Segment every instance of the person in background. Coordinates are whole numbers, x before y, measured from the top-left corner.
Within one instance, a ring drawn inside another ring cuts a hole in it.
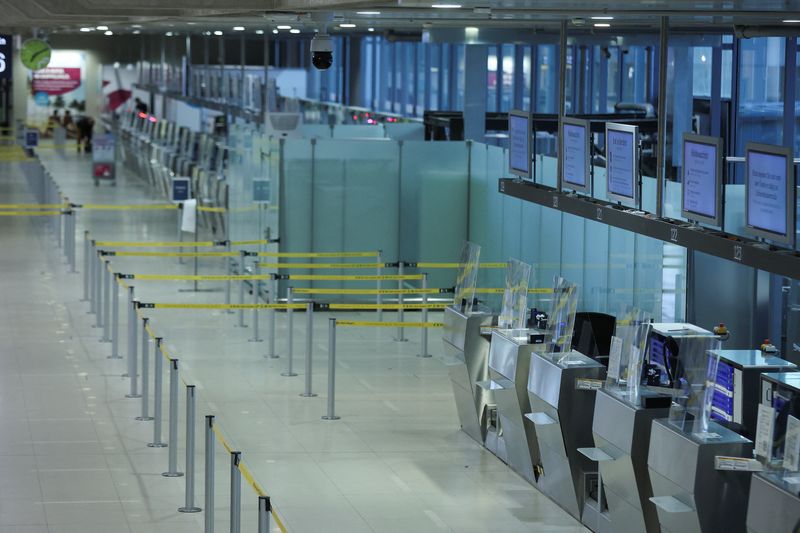
[[[137,112],[139,112],[147,114],[148,110],[148,107],[140,98],[136,97],[135,100],[135,108]]]
[[[67,137],[75,136],[76,130],[76,126],[70,111],[65,109],[64,115],[62,119],[61,124],[67,132]]]
[[[45,136],[48,137],[52,136],[55,127],[61,125],[61,119],[59,115],[59,110],[55,109],[52,114],[48,119],[46,128],[45,132]]]
[[[76,122],[77,136],[77,150],[79,154],[82,150],[86,153],[91,153],[92,149],[92,140],[94,124],[94,119],[88,116],[83,116]]]

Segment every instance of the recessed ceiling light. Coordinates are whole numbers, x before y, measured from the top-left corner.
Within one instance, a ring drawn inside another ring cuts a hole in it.
[[[243,26],[235,26],[231,29],[233,29],[233,31],[245,31],[245,27]]]
[[[258,35],[263,35],[265,33],[263,29],[260,29],[255,31],[255,33]]]
[[[196,22],[187,22],[187,25],[196,25]]]
[[[610,26],[610,24],[606,23],[596,23],[595,22],[594,27],[599,28],[609,28]]]
[[[357,14],[360,15],[379,15],[382,13],[379,11],[357,11]]]
[[[83,27],[79,29],[81,30],[79,31],[84,32],[89,32],[93,31],[93,28],[85,27]]]
[[[289,25],[278,25],[277,28],[279,30],[289,30],[293,28]]]
[[[218,36],[222,36],[223,34],[223,32],[219,30],[213,31],[214,35]]]
[[[132,33],[135,35],[138,35],[142,32],[139,30],[134,30]]]
[[[298,34],[302,32],[300,31],[302,30],[294,28],[296,29],[291,29],[290,32],[292,34]]]
[[[356,24],[350,23],[343,23],[339,25],[342,28],[355,28],[356,26]]]
[[[800,23],[800,20],[796,19],[786,19],[781,22],[785,23],[789,23],[793,24],[796,23]]]
[[[108,30],[104,32],[104,35],[109,36],[113,35],[113,32],[109,30]]]
[[[275,29],[273,29],[272,32],[274,34],[278,34],[279,32],[279,30]]]
[[[593,20],[614,20],[614,17],[612,16],[591,16],[593,17],[589,17]]]
[[[375,29],[371,27],[369,28],[368,29],[369,32],[374,32],[375,30]]]
[[[442,4],[432,4],[431,7],[437,9],[458,9],[462,7],[462,5],[460,4],[450,4],[444,3]]]
[[[133,28],[142,28],[143,26],[139,24],[134,24],[130,26]]]
[[[105,31],[109,29],[108,26],[102,25],[100,25],[95,28],[99,31]]]
[[[169,31],[165,33],[165,36],[169,37],[173,36],[173,32]]]

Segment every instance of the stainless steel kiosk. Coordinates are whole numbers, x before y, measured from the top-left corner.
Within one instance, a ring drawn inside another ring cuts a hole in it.
[[[768,472],[754,473],[751,484],[746,523],[748,533],[762,533],[795,532],[800,526],[800,485],[787,483],[779,474]]]
[[[593,443],[591,431],[596,392],[605,376],[605,366],[575,351],[557,353],[531,354],[528,387],[531,411],[524,416],[534,424],[543,471],[538,481],[538,487],[553,500],[577,519],[581,519],[587,492],[597,488],[597,464],[578,451],[578,448],[591,447]]]
[[[490,327],[494,320],[494,315],[483,312],[463,313],[453,307],[446,307],[444,315],[444,325],[442,333],[449,372],[459,418],[462,430],[482,445],[486,444],[487,432],[491,422],[491,410],[494,403],[491,391],[478,387],[477,383],[488,379],[489,337],[481,334],[481,328]]]
[[[489,379],[477,384],[488,393],[493,393],[497,406],[499,425],[507,454],[507,463],[518,473],[530,482],[535,484],[540,472],[540,455],[533,424],[522,415],[531,412],[527,389],[531,356],[534,351],[543,349],[544,344],[529,344],[529,334],[542,334],[536,330],[494,330],[492,336],[489,357]]]

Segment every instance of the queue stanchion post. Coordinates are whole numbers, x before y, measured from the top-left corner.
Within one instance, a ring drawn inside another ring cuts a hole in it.
[[[142,320],[141,353],[142,368],[141,377],[142,382],[141,389],[141,414],[135,419],[141,421],[149,421],[153,419],[149,414],[149,337],[148,328],[149,318],[143,316]]]
[[[199,240],[198,223],[200,212],[196,211],[194,219],[194,237],[196,243]],[[195,253],[193,260],[193,273],[196,277],[198,274],[198,255],[195,254],[198,252],[198,248],[196,245],[193,249]],[[194,292],[198,292],[198,281],[196,278],[193,282],[193,286]]]
[[[96,312],[97,299],[96,288],[96,283],[95,279],[97,275],[97,263],[94,259],[96,255],[96,249],[95,242],[97,241],[92,240],[89,256],[89,268],[90,273],[89,286],[89,300],[90,306],[89,313],[92,314]]]
[[[77,211],[71,207],[70,212],[70,273],[77,273],[76,250],[77,217]]]
[[[102,326],[102,260],[99,251],[95,250],[95,324],[95,328],[100,329]]]
[[[258,496],[258,533],[269,533],[270,529],[270,524],[271,504],[269,496]]]
[[[335,384],[336,330],[336,318],[329,318],[329,325],[328,354],[328,385],[327,414],[321,419],[331,421],[340,419],[340,417],[335,415]]]
[[[140,397],[138,390],[138,323],[136,310],[138,306],[138,300],[132,300],[131,324],[129,327],[129,337],[130,335],[129,346],[128,375],[130,382],[130,392],[126,397],[135,399]]]
[[[276,352],[276,309],[273,308],[268,310],[268,349],[267,358],[277,358],[279,357]],[[278,289],[278,285],[277,274],[272,274],[270,277],[269,300],[270,303],[278,303],[277,293]]]
[[[112,306],[111,313],[112,317],[111,330],[111,355],[107,358],[112,359],[123,359],[119,354],[119,281],[118,283],[119,273],[114,273],[113,277],[111,297],[112,301]]]
[[[383,270],[383,266],[382,251],[379,251],[377,255],[377,261],[378,265],[377,270],[377,276],[379,276],[376,282],[376,286],[377,292],[376,296],[377,314],[378,321],[383,321],[383,311],[381,308],[382,300],[382,296],[380,292],[382,286],[382,282],[380,278],[382,274]]]
[[[293,369],[293,309],[289,306],[286,311],[287,319],[287,370],[280,375],[285,377],[292,377],[297,376]],[[293,302],[293,291],[292,287],[287,287],[287,304],[291,305]]]
[[[228,278],[225,283],[225,304],[227,305],[231,304],[231,289],[232,281]],[[226,258],[227,271],[227,275],[230,276],[232,275],[232,271],[233,259],[229,254]],[[232,250],[230,240],[226,240],[226,251],[230,254]],[[233,311],[229,309],[223,311],[228,314],[232,313]]]
[[[169,408],[168,463],[168,470],[161,475],[165,477],[182,477],[184,474],[178,471],[177,461],[178,435],[178,385],[179,379],[178,372],[179,360],[172,358],[169,361]]]
[[[427,292],[428,284],[428,274],[423,272],[422,285],[423,292],[422,299],[423,306],[421,312],[423,324],[428,322],[428,310],[427,306],[428,302],[428,296]],[[427,358],[432,357],[428,350],[428,328],[422,326],[421,331],[421,352],[418,357]]]
[[[185,505],[177,510],[183,513],[196,513],[201,511],[201,509],[194,504],[195,493],[195,412],[196,390],[195,385],[186,385],[186,450],[185,473]]]
[[[161,345],[164,340],[160,337],[156,337],[154,351],[154,396],[153,433],[154,431],[153,441],[146,446],[153,448],[160,448],[167,447],[167,444],[162,442],[162,425],[163,371],[163,356],[161,352]]]
[[[257,306],[252,309],[253,337],[249,340],[252,342],[263,342],[259,337],[259,316],[257,304],[259,304],[260,296],[260,280],[256,279],[259,274],[259,270],[258,261],[256,260],[253,267],[254,279],[252,280],[253,298],[253,302]]]
[[[91,268],[90,265],[90,246],[89,231],[84,229],[84,246],[83,269],[83,297],[82,301],[89,301],[90,273]]]
[[[103,305],[103,336],[101,341],[107,343],[111,341],[110,336],[110,323],[111,277],[111,273],[109,269],[109,261],[104,258],[102,271],[103,279],[103,292],[104,294],[102,299]]]
[[[177,238],[178,242],[183,242],[182,220],[183,216],[183,203],[178,203],[178,209],[176,209],[177,217]],[[179,255],[178,258],[178,264],[183,264],[183,257]]]
[[[128,286],[128,292],[127,307],[128,311],[127,316],[127,371],[121,375],[124,377],[131,377],[132,357],[134,356],[134,352],[136,311],[134,300],[134,286]]]
[[[242,277],[246,273],[245,264],[246,251],[240,250],[240,256],[239,273]],[[244,304],[245,281],[240,279],[239,286],[239,304]],[[244,310],[242,307],[238,312],[238,327],[246,327],[244,321]]]
[[[306,310],[306,335],[305,358],[305,389],[301,396],[306,397],[313,397],[318,396],[312,392],[312,378],[313,334],[313,320],[314,306],[313,302],[308,302]]]
[[[54,231],[58,248],[63,248],[62,243],[62,236],[63,238],[62,229],[62,220],[63,214],[58,216],[52,217],[54,220]],[[53,195],[55,199],[59,199],[59,195],[57,193]],[[56,203],[55,201],[51,203]]]
[[[403,323],[404,321],[404,311],[403,307],[404,301],[404,297],[402,293],[403,287],[403,281],[402,277],[404,274],[404,262],[400,261],[398,264],[398,273],[400,277],[398,280],[398,287],[399,291],[397,300],[399,305],[397,315],[398,322]],[[398,342],[404,342],[408,340],[404,336],[404,328],[400,325],[397,330],[397,336],[395,340]]]
[[[241,473],[239,469],[239,464],[241,460],[241,451],[231,451],[230,454],[231,465],[230,474],[230,533],[241,533]]]
[[[214,415],[205,415],[205,452],[204,497],[204,533],[213,533],[215,524],[214,520],[215,490],[215,452],[214,423],[215,419]]]

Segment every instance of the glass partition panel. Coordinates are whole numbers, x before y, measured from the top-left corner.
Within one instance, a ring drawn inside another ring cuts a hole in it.
[[[470,314],[473,309],[476,290],[478,268],[481,250],[480,246],[468,241],[464,241],[458,263],[459,267],[457,273],[455,286],[453,306],[465,314]]]
[[[498,327],[508,329],[523,329],[526,321],[527,301],[529,283],[532,266],[516,259],[509,259],[505,272],[506,278],[501,311],[498,320]]]

